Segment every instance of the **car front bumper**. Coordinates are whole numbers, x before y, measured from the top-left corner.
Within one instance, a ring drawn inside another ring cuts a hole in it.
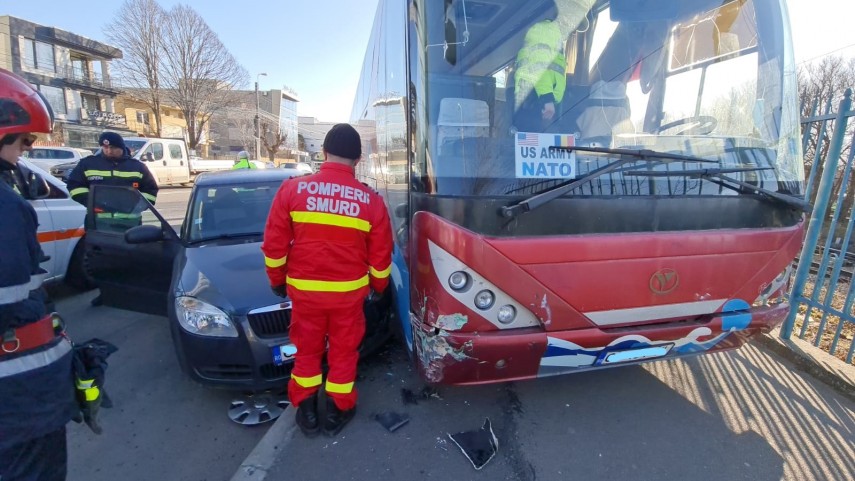
[[[290,303],[287,308],[278,313],[268,310],[260,320],[258,315],[252,314],[231,317],[238,327],[239,335],[235,338],[202,336],[188,332],[179,326],[177,320],[172,319],[172,329],[176,350],[183,370],[193,379],[207,386],[232,390],[255,391],[285,389],[293,364],[293,358],[285,358],[278,364],[274,360],[274,349],[291,344],[287,334],[290,317]]]

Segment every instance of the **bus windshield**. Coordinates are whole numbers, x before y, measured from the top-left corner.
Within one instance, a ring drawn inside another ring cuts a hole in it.
[[[772,191],[795,196],[803,195],[804,170],[801,164],[795,71],[785,8],[776,0],[654,0],[643,2],[632,0],[449,0],[425,3],[419,39],[426,76],[419,111],[425,139],[413,168],[417,188],[429,194],[492,196],[515,196],[532,194],[603,168],[615,159],[562,148],[576,146],[650,150],[712,160],[716,168],[729,169],[738,180]],[[710,167],[709,163],[685,161],[629,165],[573,189],[570,196],[737,195],[733,190],[680,172]]]

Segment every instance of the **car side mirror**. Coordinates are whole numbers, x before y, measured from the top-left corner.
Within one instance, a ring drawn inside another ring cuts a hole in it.
[[[142,153],[141,160],[142,160],[146,162],[151,162],[154,160],[153,155],[151,152],[147,152],[143,154]]]
[[[130,244],[137,244],[150,243],[164,240],[164,234],[162,228],[156,225],[141,225],[130,228],[125,232],[124,237],[125,241]]]
[[[33,171],[29,171],[26,178],[28,194],[28,198],[34,200],[43,199],[50,196],[50,187],[47,181],[40,175]]]

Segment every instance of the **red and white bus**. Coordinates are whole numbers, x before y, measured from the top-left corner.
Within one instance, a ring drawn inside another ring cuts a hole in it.
[[[785,295],[790,264],[800,249],[806,210],[792,44],[785,0],[468,0],[420,1],[380,0],[350,120],[364,136],[364,154],[357,173],[387,200],[396,238],[389,308],[423,377],[432,383],[473,384],[532,378],[731,349],[782,322],[790,308]],[[565,84],[553,82],[545,98],[541,82],[517,81],[515,73],[524,67],[530,73],[536,48],[556,50],[561,58],[542,67],[563,73]],[[550,97],[553,111],[533,123],[521,124],[518,117],[527,102]],[[534,25],[545,22],[560,33],[558,45],[532,45]]]

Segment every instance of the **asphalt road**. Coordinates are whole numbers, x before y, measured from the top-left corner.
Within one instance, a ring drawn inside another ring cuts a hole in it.
[[[353,480],[496,480],[525,481],[634,479],[649,481],[672,480],[713,481],[852,480],[855,467],[855,403],[767,351],[751,344],[733,352],[497,385],[438,388],[429,392],[415,374],[403,349],[391,344],[387,350],[361,364],[359,371],[360,404],[355,418],[337,438],[306,438],[294,427],[288,432],[264,480],[298,479],[302,481]],[[498,441],[498,453],[477,472],[447,434],[478,430],[488,417]],[[410,416],[410,422],[390,434],[375,419],[375,415],[389,412]]]
[[[166,318],[141,314],[105,307],[91,307],[88,302],[97,292],[75,293],[59,286],[53,289],[57,303],[57,309],[66,320],[70,337],[79,342],[97,337],[115,344],[119,349],[109,360],[107,389],[116,407],[101,411],[103,435],[95,435],[85,425],[69,424],[69,481],[161,480],[216,481],[229,478],[267,430],[268,424],[246,428],[228,419],[227,412],[234,395],[228,392],[208,389],[192,381],[182,373],[176,359]],[[156,206],[172,225],[178,226],[183,219],[190,188],[165,188],[160,190]]]

